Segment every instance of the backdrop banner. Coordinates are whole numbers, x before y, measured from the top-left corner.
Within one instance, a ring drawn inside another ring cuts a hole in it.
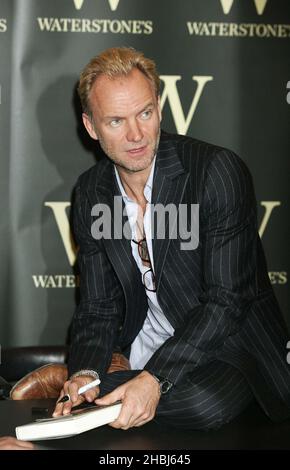
[[[0,0],[0,137],[1,141],[0,180],[1,185],[0,342],[2,347],[65,343],[78,294],[78,279],[75,269],[76,251],[71,241],[69,219],[72,191],[78,176],[95,163],[94,144],[85,133],[80,120],[80,108],[76,93],[78,75],[89,59],[110,46],[134,46],[156,61],[161,79],[162,128],[170,132],[185,134],[232,149],[246,162],[253,176],[257,199],[259,231],[266,252],[269,275],[288,325],[290,326],[288,271],[290,266],[289,182],[290,70],[290,0]]]

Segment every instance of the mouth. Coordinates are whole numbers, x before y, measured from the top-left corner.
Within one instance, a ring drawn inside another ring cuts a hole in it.
[[[134,156],[137,155],[143,155],[145,153],[147,145],[146,147],[146,145],[144,146],[137,148],[129,150],[127,150],[127,153]]]

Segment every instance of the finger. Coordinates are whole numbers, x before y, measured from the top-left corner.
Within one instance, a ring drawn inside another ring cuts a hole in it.
[[[136,422],[134,425],[133,423],[133,427],[140,427],[149,422],[153,419],[151,418],[149,419],[143,420],[139,422]]]
[[[55,417],[59,416],[64,415],[70,414],[72,406],[76,406],[81,403],[84,399],[81,396],[80,399],[76,402],[72,403],[71,399],[63,403],[58,403],[56,406],[52,416]]]
[[[35,447],[32,443],[24,441],[17,440],[15,437],[9,436],[5,436],[1,438],[0,439],[0,450],[31,450]]]
[[[65,403],[60,403],[56,405],[55,409],[52,415],[54,417],[60,416],[64,414],[64,410],[66,410],[66,414],[70,412],[72,405],[73,404],[69,401],[64,404]]]
[[[68,387],[68,389],[67,393],[70,399],[63,404],[62,413],[63,415],[67,415],[71,413],[71,408],[79,405],[85,401],[85,398],[81,395],[78,394],[79,385],[77,382],[71,381]]]
[[[78,378],[71,381],[67,381],[64,386],[60,394],[59,398],[52,416],[55,417],[68,414],[71,412],[71,408],[79,405],[86,400],[86,394],[91,391],[92,396],[92,400],[90,399],[87,401],[93,401],[96,396],[96,389],[100,390],[98,386],[82,395],[78,393],[80,387],[90,382],[92,379],[78,377]],[[69,399],[68,401],[62,403],[58,403],[64,395],[68,395]]]
[[[77,400],[74,403],[70,400],[64,403],[59,403],[56,407],[52,415],[54,417],[60,416],[63,415],[67,415],[71,413],[71,409],[81,404],[85,401],[85,398],[81,396],[79,396]]]
[[[56,417],[62,415],[62,414],[64,403],[59,403],[59,401],[65,394],[63,390],[62,390],[58,399],[56,403],[56,405],[54,410],[52,414],[53,417]]]
[[[131,424],[136,418],[133,413],[133,410],[124,403],[121,408],[120,414],[119,415],[116,420],[111,423],[109,423],[110,426],[116,429],[127,429],[129,428]]]
[[[64,406],[66,405],[66,410],[70,409],[72,405],[72,404],[70,400],[64,403],[58,401],[64,396],[68,394],[63,392],[65,391],[62,391],[59,397],[57,402],[53,413],[52,416],[55,417],[63,415]]]
[[[135,421],[134,415],[133,417],[132,415],[126,425],[121,426],[118,428],[124,430],[128,430],[128,429],[133,427],[134,426],[133,424]]]
[[[18,444],[8,444],[8,443],[0,447],[0,450],[5,450],[26,451],[33,450],[33,447],[31,448],[24,447]]]
[[[109,426],[115,429],[122,429],[124,430],[129,429],[130,425],[130,417],[126,418],[124,418],[121,420],[117,419],[109,424]]]
[[[95,399],[95,403],[98,405],[109,405],[114,403],[117,401],[122,399],[123,397],[123,392],[121,388],[122,387],[117,387],[114,391],[104,396],[105,397]]]
[[[55,408],[53,412],[52,416],[55,417],[59,416],[63,414],[63,411],[64,403],[59,403],[59,402],[64,396],[68,394],[68,390],[70,382],[71,381],[66,381],[64,384],[64,385],[57,400]]]
[[[17,443],[21,449],[27,450],[31,450],[34,449],[34,445],[30,442],[26,441],[18,441]]]
[[[79,383],[72,381],[71,381],[68,387],[68,391],[67,392],[70,398],[70,400],[73,406],[75,406],[79,403],[77,403],[79,400],[81,396],[83,402],[83,396],[78,394],[79,387],[80,389]],[[67,401],[66,403],[68,403]]]
[[[71,409],[76,406],[80,405],[84,400],[83,396],[82,398],[81,396],[76,402],[72,403],[72,401],[67,401],[64,405],[62,410],[62,414],[65,415],[67,415],[71,413]]]
[[[121,426],[121,429],[126,430],[133,427],[138,427],[144,424],[150,420],[145,419],[147,420],[141,419],[140,415],[138,418],[136,415],[132,415],[129,420],[127,424],[125,426]],[[141,423],[143,424],[138,424]]]
[[[94,387],[94,388],[84,393],[83,395],[87,402],[92,402],[96,399],[99,394],[99,387]]]
[[[122,429],[128,429],[132,427],[138,427],[142,426],[153,419],[154,415],[153,414],[149,416],[148,413],[144,413],[144,412],[137,414],[137,410],[135,410],[135,413],[134,413],[126,426],[127,427],[122,427]]]
[[[155,412],[150,411],[152,412],[148,413],[143,413],[137,418],[133,424],[133,427],[136,428],[137,428],[144,425],[144,424],[149,423],[150,420],[151,422],[155,415]]]

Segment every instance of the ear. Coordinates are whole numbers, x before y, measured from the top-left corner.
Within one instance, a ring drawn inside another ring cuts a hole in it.
[[[160,121],[161,123],[162,118],[161,105],[160,100],[160,96],[159,94],[157,101],[157,109]]]
[[[98,137],[96,133],[94,125],[91,118],[85,113],[83,113],[82,116],[83,123],[87,131],[92,139],[97,140],[98,140]]]

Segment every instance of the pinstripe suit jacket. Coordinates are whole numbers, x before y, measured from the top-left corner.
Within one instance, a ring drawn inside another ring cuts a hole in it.
[[[251,176],[243,161],[231,151],[187,137],[162,133],[157,156],[153,184],[152,203],[173,204],[200,204],[200,228],[198,249],[187,251],[180,249],[180,239],[153,239],[153,248],[158,300],[166,316],[175,330],[175,334],[156,351],[144,368],[176,383],[197,367],[215,360],[224,361],[238,368],[247,378],[256,396],[268,415],[275,419],[284,418],[290,409],[290,373],[286,358],[287,331],[269,281],[265,259],[257,230],[256,203]],[[147,300],[138,269],[132,255],[130,241],[125,239],[109,239],[95,240],[91,234],[92,217],[91,210],[95,204],[106,204],[113,209],[113,197],[119,193],[111,162],[106,157],[81,176],[77,182],[74,209],[74,231],[79,246],[80,290],[81,300],[73,318],[69,368],[70,373],[86,368],[98,370],[101,376],[108,368],[113,350],[118,346],[123,350],[129,347],[141,328],[147,313]]]

